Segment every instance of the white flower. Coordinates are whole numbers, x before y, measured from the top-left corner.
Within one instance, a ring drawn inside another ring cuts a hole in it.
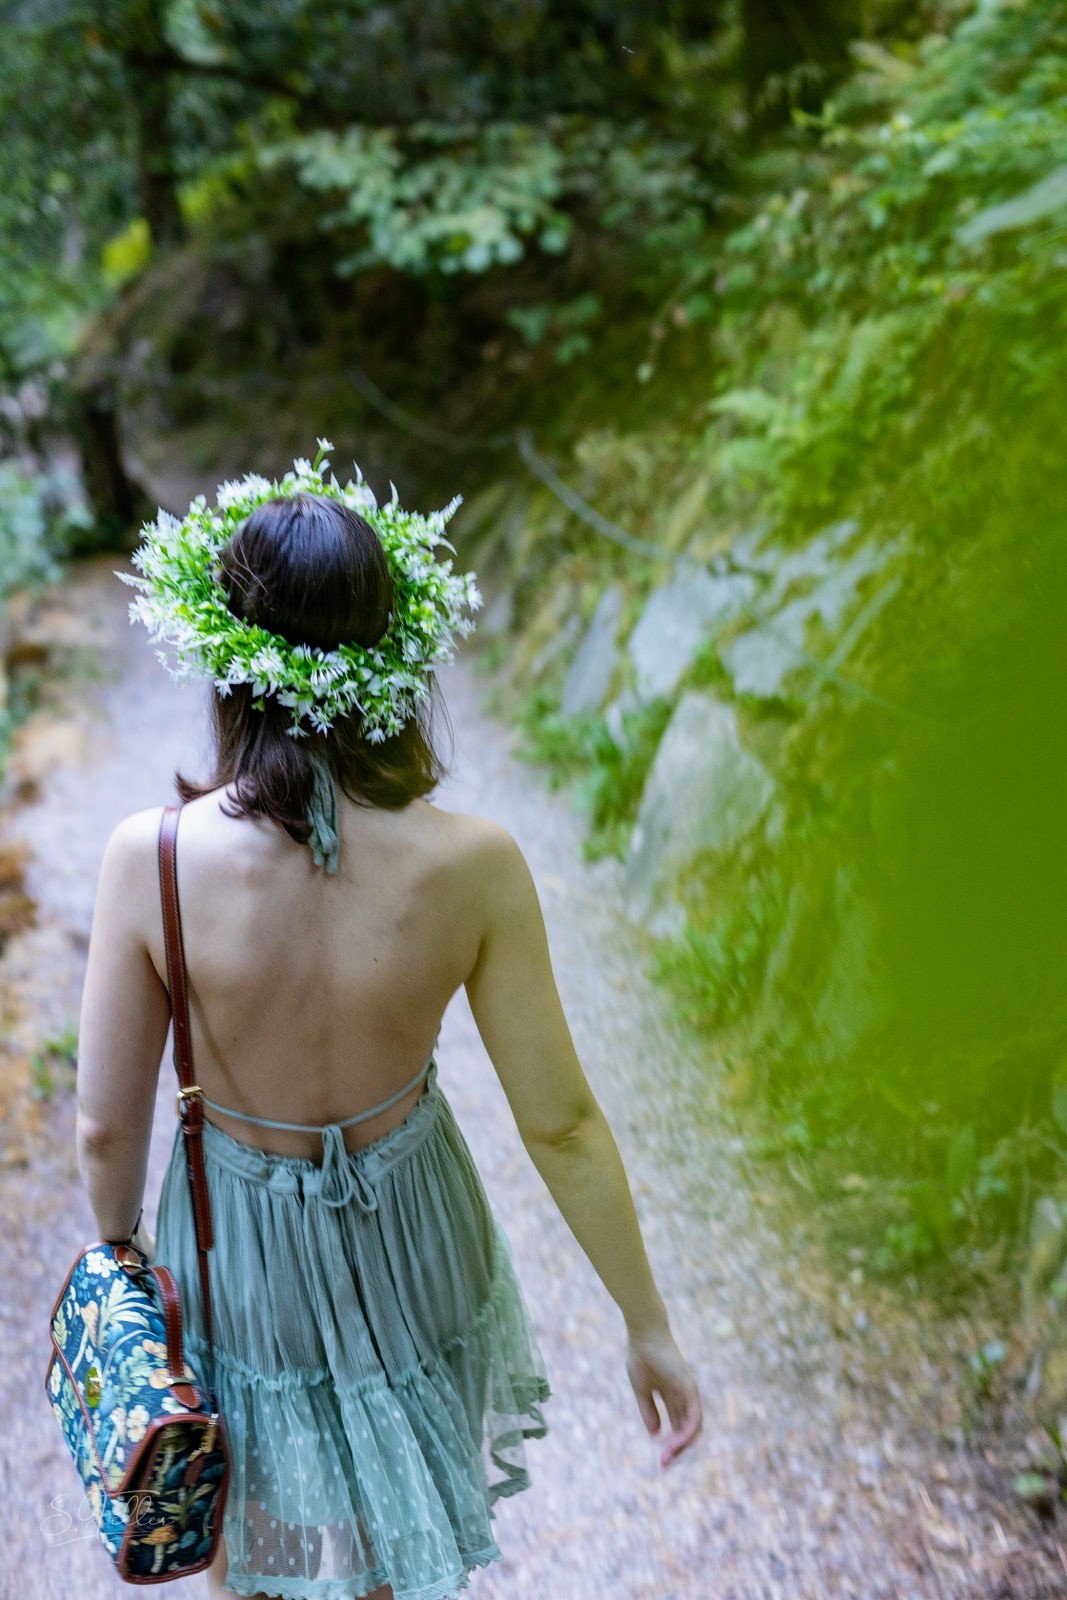
[[[218,506],[223,509],[228,509],[245,499],[246,495],[245,485],[241,481],[229,480],[218,486],[216,493]]]
[[[328,453],[333,451],[334,447],[331,442],[324,438],[320,437],[315,440],[320,450]]]
[[[128,1439],[132,1442],[138,1442],[144,1435],[151,1415],[143,1404],[137,1404],[128,1412],[126,1430]]]
[[[279,679],[285,674],[285,666],[280,652],[276,646],[271,645],[259,650],[252,656],[250,664],[251,670],[264,679]]]
[[[58,1395],[61,1384],[61,1371],[59,1363],[57,1359],[52,1365],[49,1376],[49,1385],[52,1395]]]
[[[270,495],[273,487],[268,480],[259,475],[251,474],[241,480],[230,480],[219,486],[216,491],[217,505],[220,511],[226,511],[239,507],[246,516],[254,507],[254,503]],[[221,524],[224,519],[217,519]]]
[[[327,690],[345,675],[345,667],[339,660],[326,661],[310,674],[310,684],[313,691],[319,693]]]
[[[113,1259],[101,1251],[89,1251],[86,1257],[85,1262],[87,1272],[94,1275],[105,1275],[117,1271],[117,1266]]]
[[[344,501],[358,512],[365,515],[372,515],[378,510],[376,498],[368,485],[364,484],[355,485],[350,482],[343,492]]]

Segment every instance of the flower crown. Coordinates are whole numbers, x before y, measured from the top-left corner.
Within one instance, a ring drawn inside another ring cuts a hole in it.
[[[122,581],[143,591],[130,605],[130,621],[142,620],[153,638],[170,647],[155,653],[176,680],[209,675],[220,695],[227,696],[236,684],[252,685],[255,706],[262,711],[268,693],[292,711],[291,737],[327,731],[338,717],[356,708],[363,714],[365,738],[376,744],[397,733],[428,693],[427,677],[436,664],[453,659],[453,634],[468,636],[475,624],[461,609],[476,610],[483,603],[473,573],[452,574],[452,560],[435,561],[433,547],[440,544],[455,552],[442,530],[461,502],[458,496],[445,509],[425,515],[401,509],[394,486],[391,501],[380,508],[356,466],[357,480],[342,487],[333,475],[325,482],[331,443],[319,438],[316,460],[297,459],[279,483],[254,474],[218,486],[216,508],[209,510],[204,495],[197,496],[181,521],[164,510],[142,528],[143,542],[130,559],[142,576],[116,572]],[[373,648],[345,643],[330,651],[301,644],[293,646],[283,637],[231,613],[216,561],[222,548],[241,523],[264,501],[306,492],[336,500],[358,512],[376,531],[386,552],[394,586],[394,604],[385,634]]]

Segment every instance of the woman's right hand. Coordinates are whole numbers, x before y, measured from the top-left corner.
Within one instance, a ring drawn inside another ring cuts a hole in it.
[[[155,1238],[142,1223],[130,1240],[146,1257],[149,1263],[154,1263],[155,1253]]]
[[[702,1426],[701,1404],[695,1377],[668,1331],[652,1335],[629,1337],[626,1361],[627,1374],[635,1395],[642,1419],[648,1432],[654,1436],[660,1432],[661,1420],[654,1396],[660,1395],[671,1427],[659,1460],[664,1469],[698,1436]]]

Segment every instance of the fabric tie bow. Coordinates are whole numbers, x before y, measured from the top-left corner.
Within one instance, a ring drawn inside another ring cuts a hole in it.
[[[354,1199],[361,1210],[370,1214],[378,1209],[378,1200],[375,1190],[357,1164],[351,1161],[345,1147],[342,1127],[336,1122],[323,1125],[321,1129],[324,1151],[321,1173],[321,1184],[317,1192],[323,1203],[332,1208],[339,1208]]]

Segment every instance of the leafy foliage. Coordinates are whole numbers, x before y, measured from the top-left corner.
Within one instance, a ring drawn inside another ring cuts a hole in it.
[[[645,782],[669,714],[669,706],[662,699],[623,714],[621,742],[612,736],[601,718],[588,713],[567,717],[559,713],[557,697],[549,685],[539,685],[525,699],[516,719],[524,738],[515,752],[520,759],[548,765],[555,784],[570,780],[574,785],[574,799],[588,826],[583,851],[589,860],[625,853]]]
[[[744,894],[728,902],[710,926],[691,925],[677,938],[660,942],[652,966],[652,976],[671,985],[678,998],[680,1013],[697,1028],[718,1030],[736,1022],[752,1006],[768,953],[768,940],[775,924],[775,909],[763,885],[757,882]]]
[[[60,563],[68,534],[89,525],[88,515],[75,497],[76,487],[65,473],[29,474],[11,461],[0,461],[0,600],[17,589],[38,587],[58,579],[61,571]]]
[[[555,305],[548,303],[509,307],[505,314],[507,322],[520,333],[527,345],[536,346],[549,335],[555,335],[555,361],[564,365],[594,348],[590,328],[601,315],[601,302],[597,295],[588,292],[572,300]]]
[[[896,110],[871,123],[867,88],[846,85],[819,115],[797,113],[797,126],[819,137],[817,150],[798,138],[744,222],[726,235],[716,281],[718,381],[705,445],[721,463],[720,502],[724,511],[742,511],[753,503],[809,525],[875,468],[896,479],[903,442],[929,432],[933,363],[949,363],[979,413],[1031,401],[1063,382],[1062,346],[1049,345],[1048,326],[1062,320],[1063,207],[1051,189],[1045,214],[1032,215],[1023,197],[1067,163],[1067,9],[1048,0],[1032,7],[981,7],[947,39],[930,38],[895,93]],[[1000,392],[990,391],[987,361],[1006,344],[1012,351]]]
[[[826,691],[802,706],[767,706],[737,697],[713,636],[700,673],[718,695],[734,696],[747,743],[772,764],[785,814],[767,860],[750,875],[729,858],[707,903],[693,903],[685,938],[661,944],[655,967],[692,1023],[766,1066],[763,1087],[784,1148],[813,1160],[849,1143],[850,1169],[867,1164],[894,1203],[868,1264],[886,1273],[947,1262],[980,1271],[983,1243],[1013,1244],[1033,1194],[1064,1181],[1053,1068],[1061,1047],[1066,969],[1051,907],[1061,903],[1067,852],[1061,797],[1067,777],[1061,723],[1067,464],[1060,439],[1067,388],[1067,109],[1067,4],[1046,0],[1032,5],[976,5],[953,30],[856,53],[860,68],[819,111],[796,115],[791,133],[749,155],[736,177],[728,217],[671,255],[676,286],[653,312],[644,358],[630,368],[647,398],[630,433],[595,418],[573,451],[586,495],[601,513],[676,548],[685,480],[704,485],[695,545],[729,563],[731,536],[767,521],[782,545],[853,515],[874,543],[909,539],[898,595],[845,661],[843,675],[883,701]],[[589,793],[609,784],[617,754],[594,718],[560,762]],[[549,314],[510,317],[530,345],[550,338]],[[604,318],[589,327],[599,353],[607,329]],[[840,642],[830,635],[812,646],[828,658]],[[602,568],[617,577],[617,557],[605,547]],[[647,487],[634,463],[656,462]]]
[[[321,216],[321,227],[356,231],[363,245],[338,264],[344,274],[382,263],[401,271],[480,272],[518,262],[531,246],[553,256],[566,251],[579,213],[603,229],[639,234],[696,216],[707,194],[697,175],[691,146],[653,134],[646,126],[554,116],[540,125],[506,122],[468,125],[421,123],[405,129],[352,126],[341,133],[324,130],[294,138],[265,150],[261,158],[268,166],[290,161],[307,189],[342,196],[341,206]]]

